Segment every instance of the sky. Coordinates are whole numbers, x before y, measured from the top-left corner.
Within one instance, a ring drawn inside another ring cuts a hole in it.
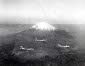
[[[6,24],[6,23],[10,24],[14,23],[12,24],[18,24],[18,23],[22,24],[37,23],[39,21],[46,20],[48,21],[49,19],[49,23],[57,23],[72,24],[85,24],[85,0],[0,0],[0,24]]]

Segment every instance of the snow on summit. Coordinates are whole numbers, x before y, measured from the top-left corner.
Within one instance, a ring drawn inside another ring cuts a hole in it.
[[[52,30],[56,30],[57,29],[53,26],[45,22],[42,22],[38,23],[32,26],[32,28],[42,30],[50,30],[48,31]]]

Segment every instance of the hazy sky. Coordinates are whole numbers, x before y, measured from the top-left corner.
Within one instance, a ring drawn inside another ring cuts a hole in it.
[[[7,23],[5,22],[10,23],[14,23],[10,21],[16,21],[16,23],[29,23],[29,18],[40,19],[45,19],[43,18],[50,19],[54,19],[59,22],[62,23],[62,22],[65,23],[72,23],[83,24],[85,21],[85,0],[0,0],[0,23]],[[53,23],[58,23],[54,21]],[[31,22],[34,23],[36,22]],[[50,23],[52,23],[51,21]]]

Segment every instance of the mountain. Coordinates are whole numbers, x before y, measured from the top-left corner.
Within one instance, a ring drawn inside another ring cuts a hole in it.
[[[22,63],[28,62],[30,60],[35,61],[33,60],[37,61],[35,60],[42,61],[48,61],[46,60],[52,61],[50,60],[56,58],[57,60],[57,56],[58,56],[64,53],[64,54],[71,53],[73,52],[71,51],[75,51],[71,49],[74,48],[76,43],[75,42],[75,41],[72,35],[69,35],[71,34],[63,30],[60,30],[49,24],[44,22],[42,22],[37,24],[36,24],[31,27],[31,29],[28,29],[18,33],[11,35],[5,36],[0,38],[0,52],[1,50],[0,57],[0,62],[2,57],[2,60],[4,57],[4,59],[6,58],[9,62],[11,57],[14,60],[16,60]],[[51,59],[49,59],[50,57]],[[46,64],[45,66],[47,66]]]
[[[50,30],[54,30],[58,29],[53,26],[45,22],[41,22],[39,23],[38,23],[32,26],[33,29],[40,30],[45,30],[52,31]]]

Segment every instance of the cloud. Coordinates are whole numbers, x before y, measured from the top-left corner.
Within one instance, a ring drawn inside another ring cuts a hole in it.
[[[85,19],[84,20],[85,14],[85,3],[84,5],[85,1],[83,0],[0,0],[0,20],[3,21],[4,21],[3,19],[11,20],[9,19],[13,18],[16,19],[20,18],[27,19],[31,17],[36,18],[46,18],[51,19],[49,18],[56,19],[58,21],[65,21],[63,22],[68,21],[72,21],[74,24],[74,20],[76,23],[84,23]]]

